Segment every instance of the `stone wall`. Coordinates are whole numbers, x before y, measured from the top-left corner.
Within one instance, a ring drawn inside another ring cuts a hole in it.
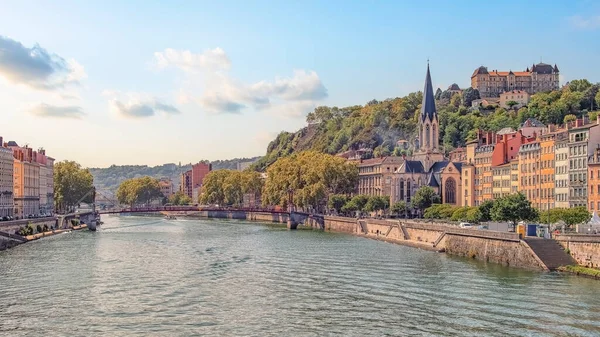
[[[57,220],[54,218],[39,218],[37,219],[27,219],[11,221],[6,221],[0,222],[0,231],[1,231],[13,234],[18,231],[20,227],[25,227],[31,222],[35,228],[38,225],[42,226],[46,225],[49,227],[57,225]]]
[[[325,231],[339,232],[346,233],[356,234],[361,233],[357,223],[357,220],[353,218],[336,217],[324,216],[325,222],[324,227]]]
[[[272,222],[286,224],[289,217],[288,213],[272,212],[252,212],[229,210],[211,210],[209,211],[203,211],[195,212],[187,216],[192,217],[215,218],[224,219],[233,219],[246,220],[266,222]]]
[[[553,238],[558,242],[566,249],[568,249],[571,255],[579,265],[595,268],[600,268],[600,235],[572,234],[574,235],[557,235]]]

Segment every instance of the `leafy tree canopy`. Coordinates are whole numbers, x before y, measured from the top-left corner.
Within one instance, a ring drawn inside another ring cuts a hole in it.
[[[68,210],[75,206],[79,202],[84,202],[89,203],[93,202],[94,194],[91,192],[93,188],[93,177],[88,169],[83,169],[80,164],[73,161],[64,161],[54,164],[54,199],[58,210]]]

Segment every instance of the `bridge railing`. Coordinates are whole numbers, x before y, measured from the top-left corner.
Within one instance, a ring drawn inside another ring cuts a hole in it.
[[[288,212],[275,207],[271,208],[267,207],[263,207],[259,208],[255,207],[225,207],[203,206],[155,206],[153,207],[135,207],[117,208],[101,210],[97,213],[102,214],[129,213],[145,213],[158,212],[181,211],[230,211],[253,212],[287,213]]]

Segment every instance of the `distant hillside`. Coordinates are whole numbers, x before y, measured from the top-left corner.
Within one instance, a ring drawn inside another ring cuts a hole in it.
[[[158,179],[163,178],[170,178],[177,189],[179,185],[179,179],[181,172],[191,169],[191,164],[182,165],[181,168],[176,164],[170,163],[158,166],[150,167],[146,165],[113,165],[107,168],[90,168],[90,171],[94,177],[94,185],[101,191],[106,191],[113,195],[121,182],[127,179],[144,176],[150,176]],[[218,160],[212,162],[213,170],[222,169],[237,169],[237,164],[241,162],[255,161],[261,157],[256,157],[252,158],[237,158],[229,160]]]

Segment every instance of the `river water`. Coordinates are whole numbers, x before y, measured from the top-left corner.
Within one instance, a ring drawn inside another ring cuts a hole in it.
[[[551,273],[535,273],[347,235],[305,230],[291,231],[277,227],[247,222],[219,220],[172,220],[138,217],[104,217],[105,223],[98,232],[79,231],[39,240],[0,253],[0,335],[17,336],[347,336],[600,336],[600,281]]]

